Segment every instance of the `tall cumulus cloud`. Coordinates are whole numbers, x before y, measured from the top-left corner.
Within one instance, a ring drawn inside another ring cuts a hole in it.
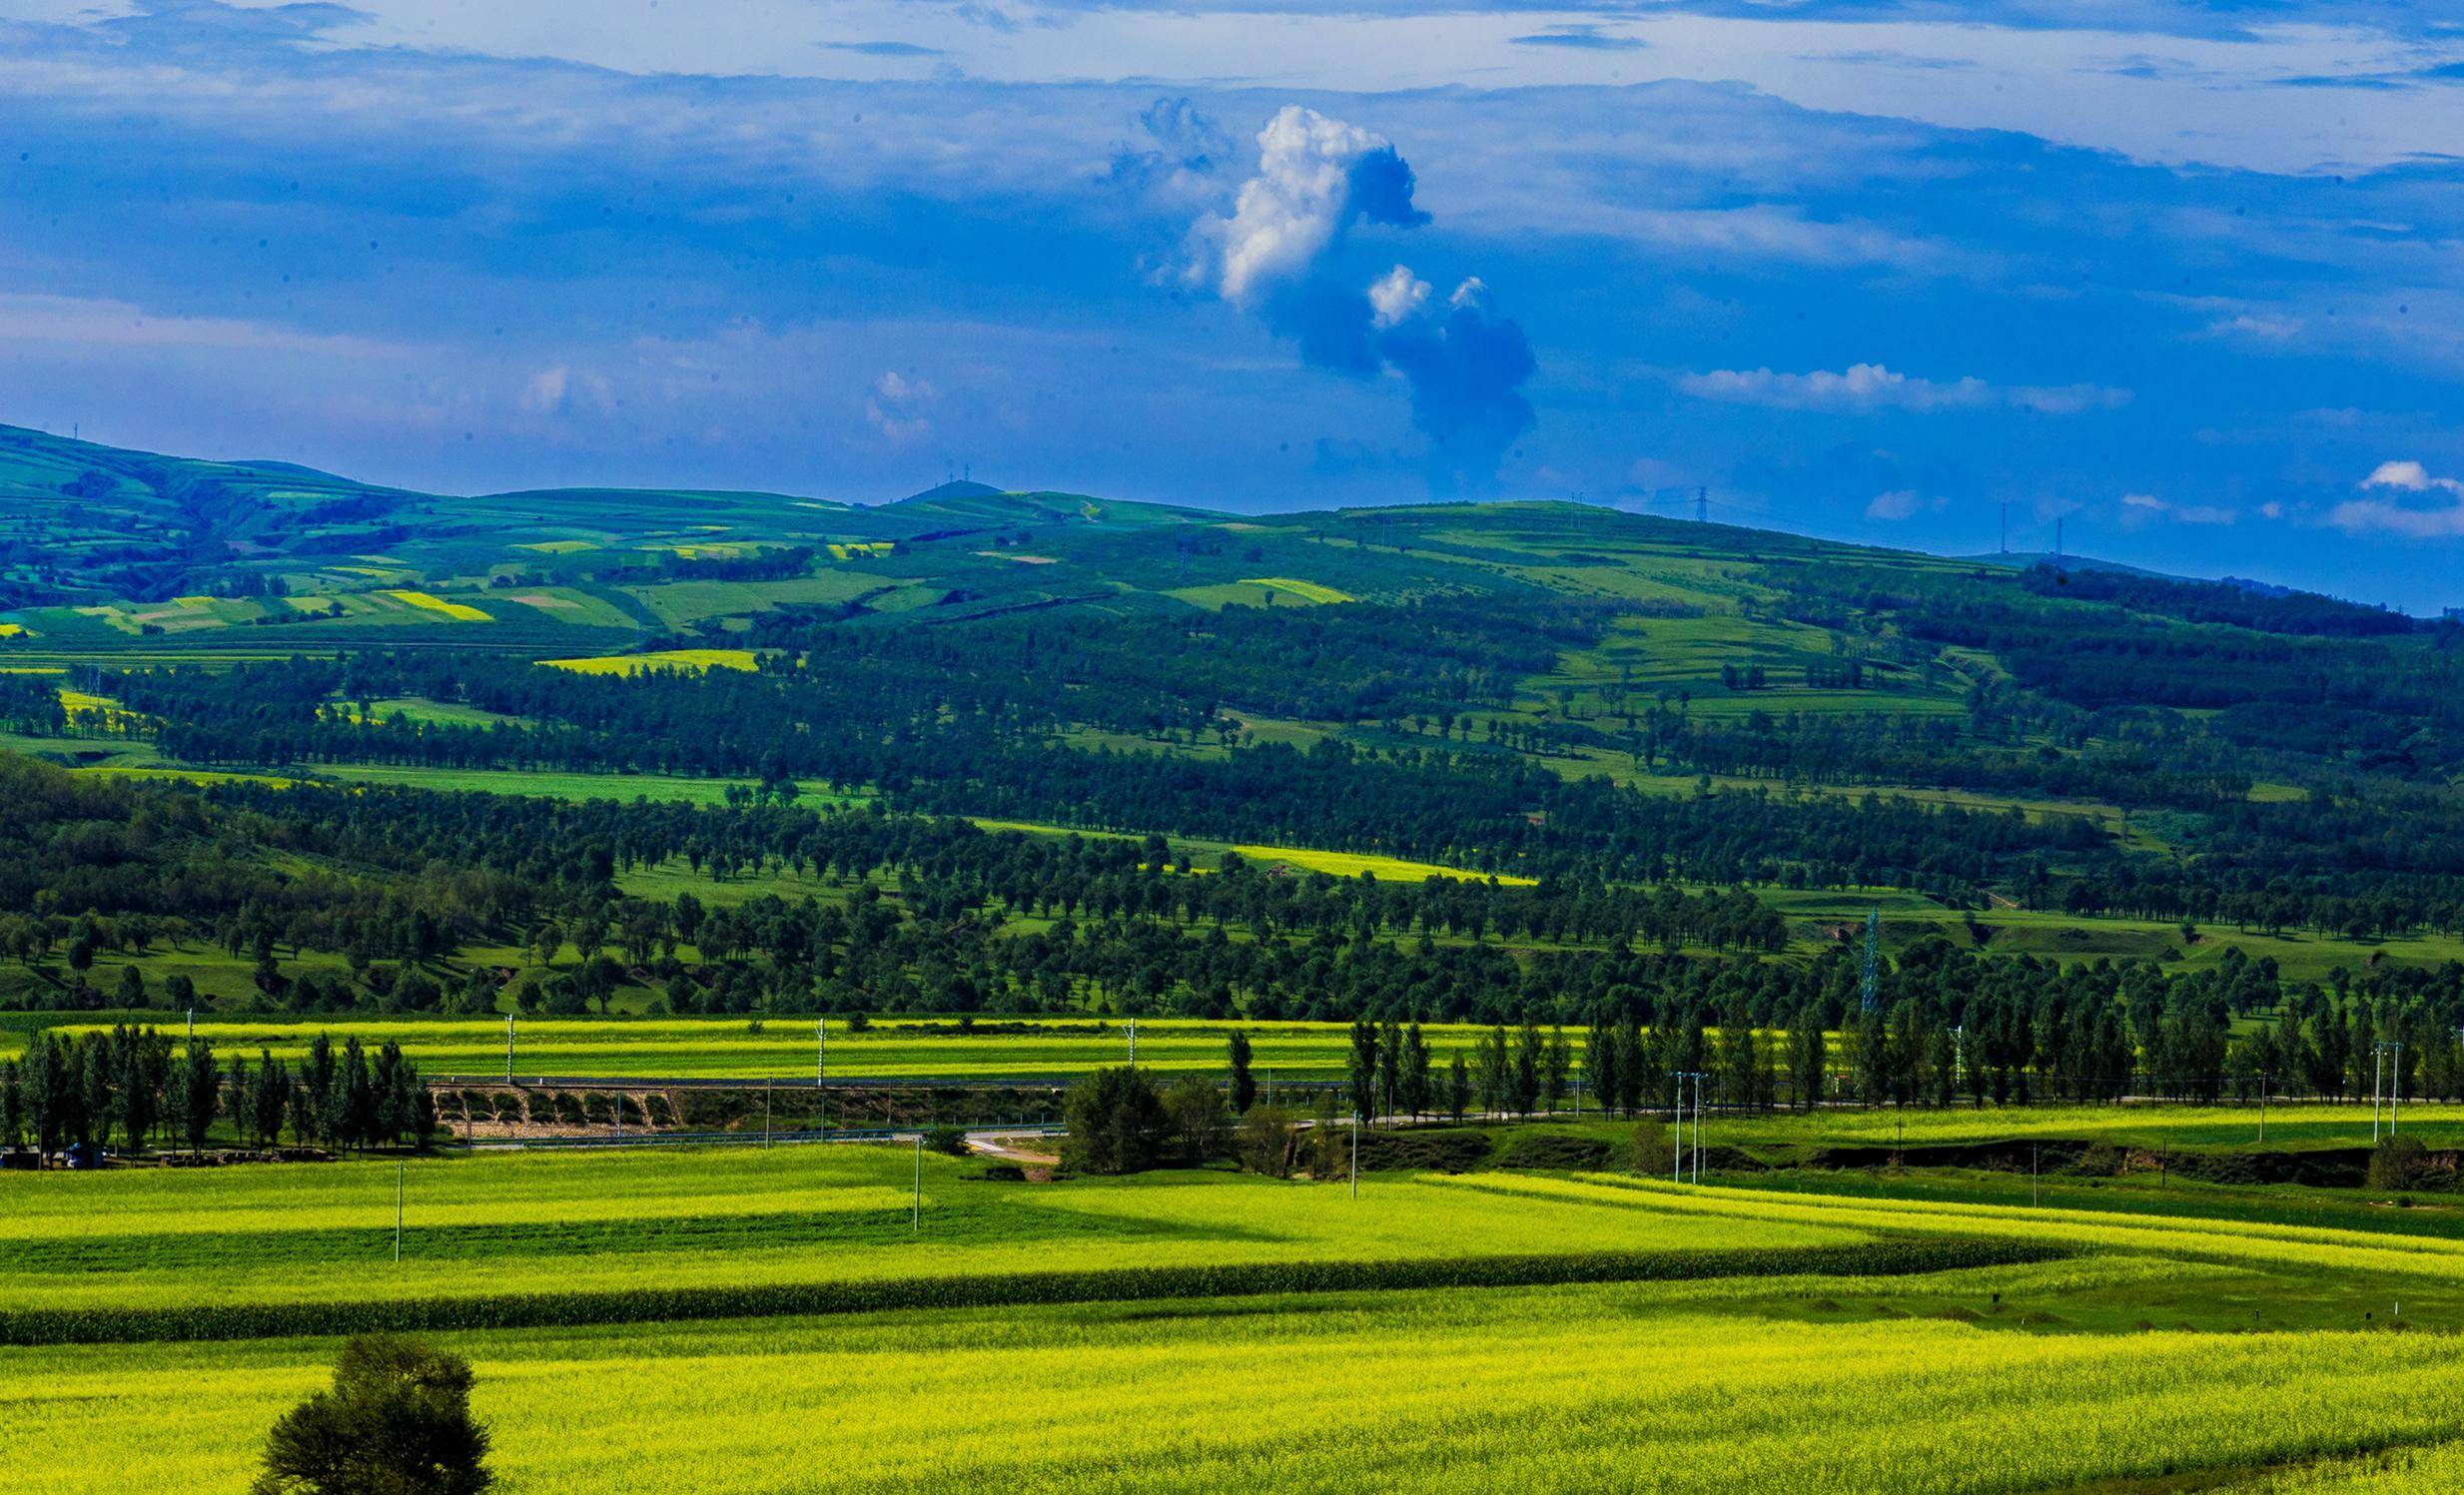
[[[1296,345],[1305,364],[1360,376],[1394,371],[1408,385],[1414,423],[1432,442],[1432,477],[1447,484],[1493,480],[1499,461],[1536,418],[1521,390],[1537,367],[1520,325],[1498,314],[1483,282],[1467,277],[1442,299],[1404,264],[1372,275],[1347,250],[1354,231],[1366,226],[1411,230],[1430,221],[1413,203],[1414,172],[1384,137],[1301,106],[1285,106],[1258,132],[1259,168],[1238,190],[1230,213],[1204,216],[1192,234],[1199,251],[1189,274],[1192,282],[1256,315]]]

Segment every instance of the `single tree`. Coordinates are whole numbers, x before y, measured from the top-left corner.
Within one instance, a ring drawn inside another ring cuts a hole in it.
[[[1251,1044],[1245,1032],[1235,1030],[1230,1037],[1228,1045],[1230,1102],[1232,1111],[1237,1115],[1246,1115],[1256,1100],[1256,1086],[1251,1070]]]
[[[1353,1022],[1350,1032],[1350,1051],[1348,1061],[1349,1096],[1351,1113],[1355,1118],[1374,1119],[1377,1115],[1377,1090],[1379,1038],[1375,1025],[1363,1020]]]
[[[275,1423],[254,1495],[472,1495],[491,1488],[494,1478],[484,1463],[491,1436],[469,1413],[468,1398],[473,1378],[466,1361],[411,1340],[381,1333],[351,1338],[339,1355],[332,1390],[315,1393]]]
[[[0,1063],[0,1150],[15,1151],[20,1144],[24,1126],[24,1099],[19,1066],[15,1061]]]
[[[1182,1162],[1201,1163],[1228,1150],[1228,1121],[1223,1095],[1212,1082],[1201,1076],[1184,1076],[1163,1093],[1162,1100],[1167,1123],[1168,1147]]]
[[[1256,1106],[1243,1114],[1238,1124],[1235,1147],[1242,1166],[1249,1171],[1280,1178],[1289,1177],[1294,1167],[1298,1134],[1289,1113],[1270,1106]]]
[[[1155,1166],[1165,1148],[1169,1124],[1161,1098],[1143,1072],[1126,1066],[1097,1071],[1072,1089],[1064,1106],[1067,1130],[1063,1146],[1064,1159],[1073,1167],[1088,1173],[1115,1174],[1141,1171]]]
[[[182,1139],[191,1151],[202,1148],[218,1110],[221,1090],[221,1074],[210,1043],[202,1039],[190,1041],[176,1079],[175,1113]]]

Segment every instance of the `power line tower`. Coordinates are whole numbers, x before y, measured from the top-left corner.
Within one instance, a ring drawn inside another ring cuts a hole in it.
[[[2054,557],[2057,561],[2062,558],[2064,551],[2063,532],[2065,520],[2061,518],[2056,518],[2056,533],[2054,551]]]
[[[1707,487],[1698,487],[1696,497],[1698,522],[1707,524]]]
[[[1862,1012],[1869,1015],[1876,1011],[1878,1000],[1878,966],[1879,906],[1873,906],[1869,911],[1861,988]]]

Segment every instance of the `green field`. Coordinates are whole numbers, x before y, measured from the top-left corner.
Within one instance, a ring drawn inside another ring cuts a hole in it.
[[[1636,1212],[1622,1196],[1535,1198],[1465,1189],[1447,1180],[1390,1179],[1367,1209],[1324,1189],[1222,1171],[1020,1188],[974,1179],[975,1163],[925,1154],[922,1226],[914,1224],[913,1157],[905,1147],[843,1144],[503,1155],[416,1161],[402,1174],[385,1162],[305,1166],[0,1176],[0,1336],[10,1313],[399,1301],[540,1298],[551,1317],[602,1309],[556,1305],[560,1295],[706,1287],[890,1284],[1116,1268],[1252,1267],[1267,1273],[1295,1260],[1365,1264],[1588,1252],[1836,1247],[1873,1239],[1865,1226],[1758,1222],[1716,1227],[1673,1212]],[[397,1182],[405,1189],[404,1261],[391,1261]]]
[[[401,1171],[402,1260],[394,1260],[398,1167],[387,1160],[278,1168],[0,1176],[1,1460],[28,1489],[241,1491],[274,1415],[322,1382],[336,1341],[276,1324],[414,1322],[472,1363],[504,1488],[516,1494],[633,1487],[646,1464],[687,1488],[743,1490],[1150,1489],[1830,1491],[2234,1490],[2444,1490],[2463,1457],[2463,1239],[2266,1223],[1684,1187],[1619,1175],[1370,1175],[1359,1188],[1207,1172],[1027,1185],[976,1178],[977,1164],[925,1156],[919,1229],[907,1149],[839,1146],[417,1160]],[[802,1315],[745,1312],[797,1300]]]

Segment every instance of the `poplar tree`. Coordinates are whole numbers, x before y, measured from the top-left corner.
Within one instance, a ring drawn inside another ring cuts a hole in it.
[[[1376,1087],[1378,1072],[1379,1042],[1376,1027],[1364,1019],[1351,1024],[1348,1070],[1351,1107],[1354,1117],[1373,1120],[1376,1114]]]
[[[1232,1110],[1236,1115],[1245,1114],[1256,1101],[1256,1086],[1251,1071],[1251,1045],[1245,1031],[1234,1030],[1228,1041],[1229,1091]]]
[[[176,1117],[182,1139],[192,1152],[203,1146],[219,1108],[221,1093],[221,1074],[210,1042],[198,1038],[188,1043],[176,1082]]]
[[[1605,1115],[1621,1104],[1621,1073],[1619,1047],[1615,1027],[1596,1020],[1589,1029],[1584,1057],[1584,1072],[1591,1085],[1596,1103]]]

